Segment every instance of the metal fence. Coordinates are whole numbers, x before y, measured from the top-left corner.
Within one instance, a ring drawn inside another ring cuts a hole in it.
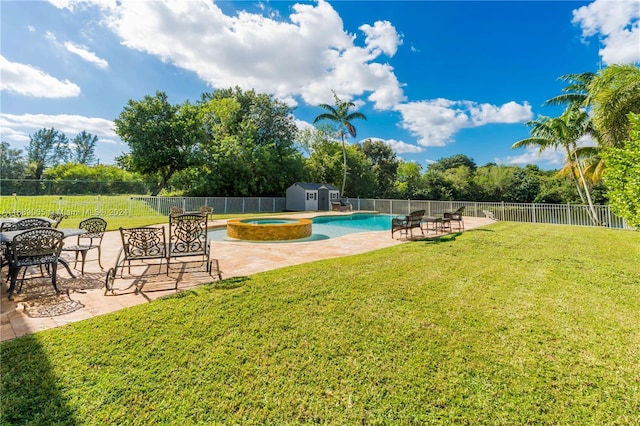
[[[40,196],[36,197],[0,196],[0,215],[46,216],[53,212],[65,214],[72,218],[81,218],[93,216],[114,217],[167,216],[172,206],[182,207],[187,211],[196,211],[201,206],[213,207],[215,214],[236,214],[284,212],[286,208],[286,198],[282,197],[163,197],[141,196]],[[404,215],[416,210],[425,210],[428,216],[440,216],[447,211],[453,211],[460,207],[465,206],[464,216],[484,217],[484,211],[491,212],[495,219],[505,221],[595,226],[589,214],[588,206],[571,204],[542,204],[485,202],[376,199],[349,199],[355,210],[377,211],[394,215]],[[611,212],[609,206],[599,204],[595,209],[601,226],[620,229],[631,229],[624,220]]]

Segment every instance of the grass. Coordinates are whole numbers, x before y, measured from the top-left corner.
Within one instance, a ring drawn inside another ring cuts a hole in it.
[[[450,237],[410,243],[355,256],[317,262],[214,283],[143,305],[9,341],[1,344],[1,424],[10,424],[358,424],[637,424],[640,402],[640,233],[592,228],[498,223]]]

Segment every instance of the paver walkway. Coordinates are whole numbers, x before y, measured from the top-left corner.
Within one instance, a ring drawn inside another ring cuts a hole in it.
[[[96,261],[97,250],[89,251],[84,277],[71,278],[63,268],[59,268],[59,288],[69,291],[68,295],[56,296],[49,280],[43,280],[39,286],[37,281],[24,284],[23,293],[14,297],[14,302],[7,299],[8,286],[5,281],[6,267],[1,271],[0,340],[5,340],[112,312],[128,307],[149,302],[163,296],[176,293],[171,281],[145,284],[144,291],[136,294],[133,288],[128,288],[126,280],[116,280],[116,295],[104,295],[104,282],[107,269],[112,266],[121,246],[119,231],[110,231],[105,234],[102,245],[102,261],[105,271],[101,271]],[[376,231],[350,234],[342,237],[310,242],[286,243],[256,243],[217,241],[211,242],[211,256],[218,259],[223,278],[246,276],[265,271],[313,261],[362,253],[403,243],[407,239],[392,239],[389,231]],[[213,280],[203,272],[186,272],[178,286],[179,292]],[[464,217],[466,230],[492,223],[489,219]],[[64,301],[50,309],[46,304],[52,298]],[[224,226],[226,221],[210,221],[210,226]],[[286,217],[312,217],[314,214],[297,214]]]

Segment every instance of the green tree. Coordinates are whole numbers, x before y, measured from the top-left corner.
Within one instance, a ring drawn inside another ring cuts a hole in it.
[[[578,172],[581,185],[576,185],[582,199],[586,198],[593,223],[598,224],[599,220],[594,208],[589,188],[580,159],[577,154],[577,142],[582,136],[593,132],[590,118],[586,110],[575,105],[570,105],[560,117],[554,118],[543,116],[525,123],[532,128],[530,138],[523,139],[514,143],[511,148],[518,148],[528,146],[539,146],[539,153],[548,148],[556,149],[561,146],[566,150],[567,159]]]
[[[26,175],[27,170],[25,161],[21,149],[12,149],[7,142],[0,142],[0,195],[8,195],[17,192],[19,192],[21,183]]]
[[[68,161],[68,137],[53,128],[48,129],[44,128],[29,136],[30,142],[26,149],[27,155],[27,162],[29,163],[30,177],[34,179],[41,179],[43,173],[46,167],[53,166]]]
[[[197,108],[187,102],[179,106],[170,104],[165,93],[158,91],[153,97],[148,95],[139,101],[129,100],[127,105],[115,120],[116,132],[121,139],[129,145],[130,151],[126,160],[121,158],[120,162],[128,167],[130,171],[159,178],[157,187],[152,191],[152,195],[156,195],[168,185],[169,180],[176,172],[187,169],[193,162],[195,145],[200,140],[202,127],[199,120]]]
[[[355,103],[348,101],[342,101],[333,90],[335,106],[327,104],[321,104],[318,106],[326,111],[328,111],[317,116],[314,120],[314,125],[320,121],[326,120],[337,124],[338,128],[338,134],[342,142],[343,158],[343,178],[340,196],[344,198],[344,193],[347,176],[347,158],[345,144],[346,132],[354,138],[356,137],[356,127],[350,122],[356,119],[361,119],[366,120],[366,116],[358,111],[351,112],[351,108],[355,108]]]
[[[98,137],[83,130],[82,132],[75,136],[71,142],[74,147],[74,161],[77,163],[89,165],[96,163],[95,149],[98,139]]]
[[[503,201],[510,185],[513,180],[513,176],[518,167],[492,164],[488,164],[478,168],[474,176],[475,185],[478,189],[477,201],[491,201],[496,202]]]
[[[361,144],[356,145],[364,154],[369,161],[371,170],[375,176],[375,188],[372,197],[383,198],[389,198],[393,196],[393,184],[396,179],[398,167],[400,163],[396,155],[388,144],[380,140],[375,140],[367,139]]]
[[[607,165],[603,178],[608,188],[607,194],[612,208],[614,212],[625,219],[630,226],[640,230],[640,114],[629,113],[628,118],[631,128],[629,138],[622,146],[609,148],[604,151],[603,156]]]
[[[203,95],[198,107],[204,135],[198,147],[197,169],[183,173],[173,182],[193,195],[204,195],[208,194],[246,196],[283,196],[286,190],[293,182],[300,181],[304,174],[304,160],[296,145],[298,131],[293,120],[292,109],[284,103],[275,99],[270,95],[230,88]]]
[[[305,168],[308,174],[308,179],[313,182],[328,183],[337,187],[342,177],[343,166],[342,161],[342,152],[339,143],[332,139],[330,134],[331,130],[326,127],[321,127],[317,128],[304,130],[300,135],[301,144],[306,147],[309,154],[305,162]]]
[[[458,167],[463,166],[467,167],[473,174],[477,168],[475,161],[471,158],[462,154],[458,154],[453,156],[449,157],[442,158],[428,166],[428,169],[434,170],[438,171],[443,172],[449,169],[453,169]]]
[[[621,147],[628,139],[631,128],[631,124],[628,118],[629,113],[640,113],[640,67],[632,64],[627,65],[612,65],[601,70],[589,83],[588,87],[589,95],[587,101],[593,108],[593,120],[594,126],[600,135],[601,144],[605,146]]]
[[[398,167],[397,178],[394,186],[395,188],[395,192],[399,198],[414,199],[422,198],[421,195],[424,190],[424,185],[422,177],[422,167],[417,162],[401,162]]]

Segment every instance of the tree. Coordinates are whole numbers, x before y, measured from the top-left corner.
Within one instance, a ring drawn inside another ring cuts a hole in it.
[[[24,178],[26,169],[26,164],[22,154],[22,150],[18,149],[12,149],[7,142],[0,142],[0,179],[20,179]]]
[[[428,166],[428,169],[434,170],[442,172],[447,171],[445,170],[456,168],[460,166],[465,166],[469,168],[473,174],[477,168],[477,167],[473,159],[465,155],[461,154],[458,154],[453,156],[449,157],[442,158]]]
[[[421,198],[420,195],[424,188],[422,176],[422,167],[417,162],[401,162],[399,165],[397,175],[397,179],[394,186],[397,196],[401,198],[412,199]]]
[[[26,164],[20,149],[12,149],[7,142],[0,142],[0,195],[7,195],[19,191],[21,183],[26,174]]]
[[[114,121],[117,135],[131,148],[126,164],[130,171],[137,172],[143,175],[158,177],[158,183],[151,195],[156,195],[168,185],[169,180],[176,172],[187,169],[193,162],[194,148],[200,137],[201,126],[199,120],[197,108],[187,102],[179,106],[170,104],[165,93],[158,91],[153,97],[148,95],[139,101],[129,100],[126,107]]]
[[[375,176],[375,190],[373,196],[380,198],[389,198],[393,196],[393,184],[396,178],[398,167],[400,163],[396,155],[388,144],[380,140],[375,140],[367,139],[363,143],[356,146],[362,151],[369,161],[370,167]]]
[[[267,94],[257,93],[253,90],[243,91],[239,88],[218,90],[212,93],[204,94],[197,105],[203,130],[203,136],[197,148],[198,155],[194,165],[197,169],[180,174],[180,178],[173,181],[177,186],[185,188],[192,195],[205,194],[248,196],[282,196],[292,183],[300,180],[304,173],[304,160],[295,143],[298,131],[293,120],[291,107]]]
[[[567,153],[567,161],[577,168],[581,186],[576,184],[582,199],[586,198],[593,223],[598,224],[599,220],[595,210],[581,162],[576,151],[578,139],[589,133],[593,133],[590,117],[586,111],[576,105],[570,105],[560,117],[554,118],[543,116],[525,123],[532,128],[530,138],[523,139],[514,143],[511,148],[518,148],[526,146],[538,146],[540,152],[547,148],[553,148],[564,147]]]
[[[347,175],[347,160],[345,144],[345,131],[354,138],[356,137],[356,129],[350,121],[360,119],[366,120],[366,116],[358,111],[350,112],[350,109],[355,107],[355,103],[348,101],[342,101],[333,90],[335,103],[335,107],[327,104],[320,104],[319,107],[327,111],[317,116],[314,120],[314,124],[320,121],[326,120],[336,123],[338,127],[338,134],[342,142],[343,158],[343,178],[340,196],[344,198],[344,193]]]
[[[52,127],[51,129],[44,128],[31,135],[29,144],[26,149],[27,153],[27,159],[31,173],[32,179],[41,179],[45,167],[53,166],[67,161],[69,151],[67,138],[64,134],[59,132]]]
[[[612,147],[605,150],[603,156],[607,166],[603,177],[608,189],[609,202],[614,212],[625,219],[629,225],[640,231],[640,114],[629,113],[628,117],[631,127],[629,139],[620,147]]]
[[[628,139],[631,128],[631,124],[628,118],[629,113],[640,113],[640,67],[631,64],[627,65],[612,65],[602,70],[588,84],[589,95],[587,101],[593,108],[593,122],[600,135],[602,146],[621,147]]]
[[[83,131],[74,138],[71,143],[75,146],[74,151],[75,155],[74,160],[76,163],[88,165],[94,164],[96,162],[95,147],[99,137]]]

